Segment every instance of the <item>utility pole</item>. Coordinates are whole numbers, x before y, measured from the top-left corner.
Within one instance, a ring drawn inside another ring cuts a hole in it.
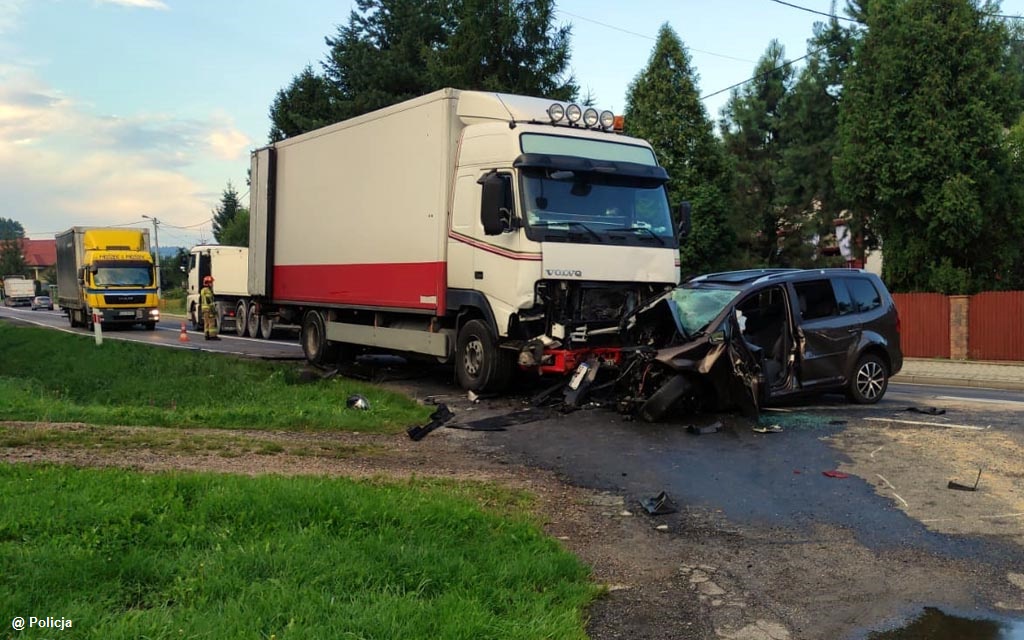
[[[159,221],[156,217],[143,214],[143,218],[152,220],[154,232],[154,243],[156,251],[155,263],[156,271],[156,281],[158,297],[158,302],[161,298],[161,280],[160,257],[160,248],[158,234],[158,227]]]

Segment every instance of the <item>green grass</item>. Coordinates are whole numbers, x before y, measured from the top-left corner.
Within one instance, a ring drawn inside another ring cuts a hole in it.
[[[542,533],[522,512],[523,495],[487,486],[416,482],[396,484],[307,477],[248,477],[206,474],[143,474],[129,471],[0,464],[0,597],[5,615],[64,617],[73,621],[73,629],[23,631],[17,638],[205,639],[483,639],[585,639],[583,611],[597,590],[588,581],[586,568]]]
[[[190,350],[170,349],[112,340],[98,347],[91,337],[0,323],[0,420],[72,422],[112,425],[273,429],[339,429],[390,433],[427,421],[430,410],[405,397],[371,385],[340,378],[303,383],[297,374],[299,364],[260,362]],[[371,403],[371,411],[346,410],[345,399],[354,392],[365,395]]]

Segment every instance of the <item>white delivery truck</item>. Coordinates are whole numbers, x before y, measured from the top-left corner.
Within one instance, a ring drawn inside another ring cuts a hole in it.
[[[568,372],[590,356],[618,362],[619,319],[651,295],[679,283],[678,241],[664,187],[667,177],[649,143],[613,132],[613,114],[542,99],[494,93],[445,89],[258,149],[252,154],[248,288],[255,314],[301,325],[301,341],[307,360],[320,365],[354,356],[359,349],[379,349],[427,355],[454,364],[460,385],[473,390],[501,388],[517,365],[545,372]]]
[[[6,306],[30,306],[35,295],[35,285],[34,281],[23,276],[4,276],[2,280],[3,284],[3,301]]]

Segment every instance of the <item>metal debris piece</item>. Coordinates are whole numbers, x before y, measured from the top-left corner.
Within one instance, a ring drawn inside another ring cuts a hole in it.
[[[976,491],[980,480],[982,469],[979,469],[977,478],[973,486],[964,485],[951,480],[948,483],[947,487],[951,489],[963,491]]]
[[[644,499],[640,501],[641,506],[652,515],[663,515],[673,513],[678,510],[674,503],[665,491],[663,491],[653,497]]]
[[[821,473],[827,477],[839,479],[845,479],[850,476],[846,473],[835,470],[828,470]]]
[[[782,426],[777,424],[773,424],[771,425],[756,425],[751,429],[755,432],[760,433],[779,433],[783,431]]]
[[[434,430],[438,428],[451,419],[454,415],[445,404],[441,403],[435,411],[430,415],[431,421],[425,425],[421,426],[414,426],[407,429],[407,435],[413,440],[417,442]]]
[[[687,427],[687,431],[692,434],[701,435],[719,432],[723,425],[719,420],[709,425],[690,425]]]

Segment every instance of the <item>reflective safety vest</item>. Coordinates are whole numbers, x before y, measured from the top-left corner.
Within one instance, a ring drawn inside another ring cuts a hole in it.
[[[214,295],[212,291],[209,287],[205,287],[201,289],[200,298],[201,306],[204,311],[208,309],[213,307],[214,303]]]

